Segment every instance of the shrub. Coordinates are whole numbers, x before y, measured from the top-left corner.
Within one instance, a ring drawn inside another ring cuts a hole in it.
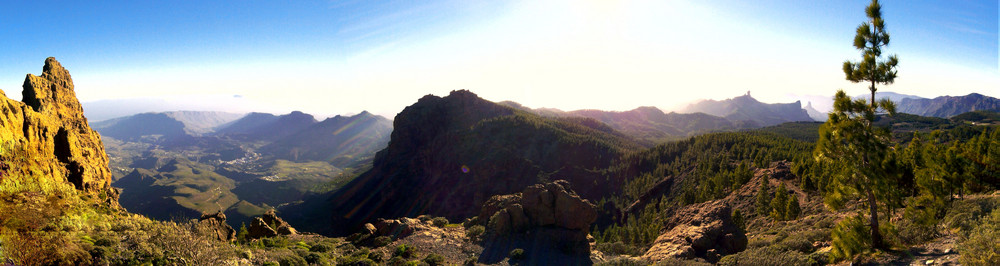
[[[466,236],[471,240],[478,240],[482,236],[485,231],[485,227],[481,225],[476,225],[469,227],[466,231]]]
[[[374,238],[371,243],[373,247],[383,247],[389,245],[392,241],[390,237],[386,236],[380,236],[375,238]]]
[[[510,251],[508,255],[510,255],[508,257],[512,260],[520,260],[525,258],[525,251],[522,249],[518,248]]]
[[[422,261],[432,266],[444,265],[445,260],[443,256],[435,253],[431,253],[426,256]]]
[[[408,264],[408,261],[405,259],[401,257],[393,257],[385,264],[388,266],[403,266]]]
[[[315,252],[310,252],[303,257],[308,264],[314,264],[312,265],[319,264],[325,264],[326,258],[323,254]]]
[[[329,244],[327,243],[318,243],[314,245],[308,250],[315,252],[326,253],[331,251],[335,249]]]
[[[969,265],[1000,265],[1000,241],[996,241],[1000,238],[1000,208],[991,212],[991,214],[979,220],[978,224],[961,237],[959,244],[960,255],[959,260],[962,264]]]
[[[732,218],[733,223],[741,230],[744,231],[746,230],[745,219],[745,217],[744,217],[739,209],[733,209]]]
[[[627,257],[616,257],[606,261],[600,262],[595,265],[599,266],[644,266],[649,264],[644,261]]]
[[[416,254],[416,248],[412,246],[404,244],[402,244],[397,246],[393,254],[394,257],[400,257],[408,259],[410,258],[414,258]]]
[[[278,262],[282,266],[303,266],[308,265],[308,262],[303,258],[295,254],[291,254],[280,257]]]
[[[626,244],[620,241],[616,242],[610,243],[598,243],[595,248],[603,253],[607,255],[629,255],[636,256],[640,255],[644,252],[641,248],[634,246]]]
[[[739,253],[726,256],[719,260],[718,265],[812,265],[821,264],[802,252],[791,250],[783,250],[777,247],[772,246],[761,248],[749,249]]]
[[[870,250],[871,236],[866,221],[860,216],[854,216],[841,220],[832,231],[832,242],[833,246],[831,252],[831,259],[835,261],[843,259],[850,258],[854,256]]]
[[[432,224],[436,227],[445,227],[449,222],[447,218],[443,217],[437,217],[432,220]]]
[[[474,266],[477,264],[478,260],[478,256],[474,256],[468,259],[463,262],[463,265],[468,266]]]

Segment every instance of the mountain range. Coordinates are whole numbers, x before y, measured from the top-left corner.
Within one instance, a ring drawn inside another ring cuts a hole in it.
[[[682,113],[695,113],[699,112],[721,117],[734,121],[744,121],[752,123],[757,127],[776,125],[784,122],[807,121],[813,121],[806,110],[802,109],[801,102],[768,104],[760,102],[753,98],[748,91],[748,94],[720,101],[712,100],[706,100],[691,104],[679,111]]]

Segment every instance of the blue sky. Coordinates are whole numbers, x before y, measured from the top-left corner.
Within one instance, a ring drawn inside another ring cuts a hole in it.
[[[627,110],[640,106],[655,106],[668,110],[698,99],[724,99],[750,92],[764,102],[814,101],[819,108],[839,88],[854,94],[865,93],[864,86],[843,81],[840,63],[861,57],[851,46],[854,30],[865,18],[863,11],[868,1],[752,1],[716,0],[712,1],[270,1],[209,2],[193,1],[103,1],[99,3],[10,1],[0,3],[0,88],[17,100],[25,73],[39,73],[44,57],[55,56],[72,72],[79,97],[83,102],[114,99],[164,99],[187,102],[183,109],[284,112],[299,110],[324,115],[370,111],[390,117],[425,94],[443,95],[454,89],[469,89],[493,101],[513,100],[534,108]],[[883,89],[928,97],[976,92],[1000,98],[1000,73],[998,69],[997,1],[915,1],[883,1],[884,17],[893,40],[888,51],[901,57],[898,82]]]

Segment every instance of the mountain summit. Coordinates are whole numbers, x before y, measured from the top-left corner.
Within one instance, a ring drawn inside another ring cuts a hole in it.
[[[700,112],[712,115],[723,117],[733,121],[751,121],[756,123],[760,126],[766,126],[775,125],[786,122],[803,121],[814,121],[801,106],[801,102],[768,104],[760,102],[748,94],[733,98],[719,101],[713,100],[705,100],[689,105],[680,111],[682,113],[693,113]]]

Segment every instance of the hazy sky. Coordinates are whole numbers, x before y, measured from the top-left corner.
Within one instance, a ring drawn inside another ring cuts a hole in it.
[[[492,101],[512,100],[534,108],[629,110],[639,106],[655,106],[668,110],[698,99],[725,99],[749,92],[763,102],[790,102],[801,98],[824,102],[840,87],[852,94],[866,93],[865,85],[846,82],[840,66],[844,60],[857,60],[861,54],[851,46],[855,29],[864,19],[865,1],[735,1],[582,1],[261,1],[204,2],[200,1],[63,1],[40,3],[33,1],[5,1],[0,4],[0,89],[16,100],[26,73],[39,74],[44,58],[53,55],[72,72],[78,97],[83,101],[139,98],[189,102],[182,109],[284,112],[300,110],[322,116],[367,110],[390,117],[425,94],[445,95],[451,90],[468,89]],[[922,96],[961,95],[976,92],[1000,98],[997,1],[888,1],[883,1],[883,12],[892,40],[888,52],[900,56],[898,83],[881,89]],[[813,102],[822,110],[829,104]]]

